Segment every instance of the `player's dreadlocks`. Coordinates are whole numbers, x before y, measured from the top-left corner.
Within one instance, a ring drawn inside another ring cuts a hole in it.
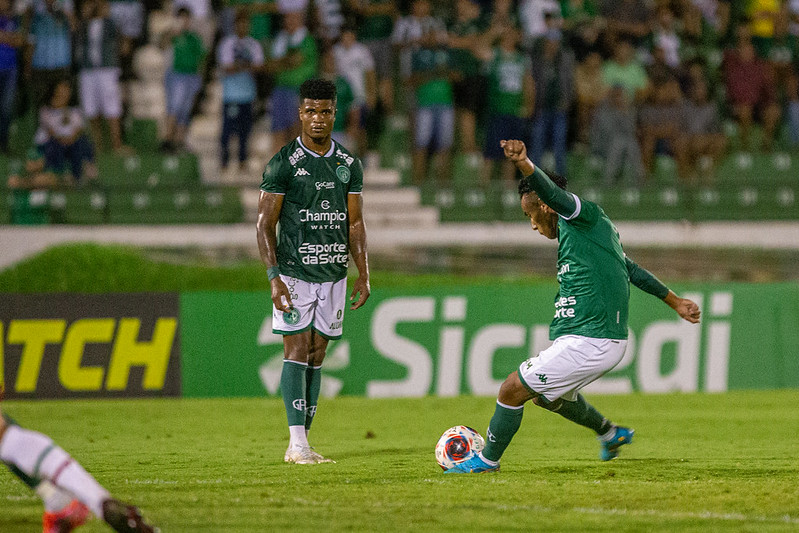
[[[566,177],[544,169],[545,174],[558,186],[564,190],[567,190],[567,185],[568,181]],[[535,192],[530,182],[529,177],[522,177],[519,182],[518,187],[518,191],[520,198],[526,194]]]
[[[336,87],[334,83],[325,79],[315,78],[304,81],[300,87],[300,99],[325,100],[331,100],[335,104],[337,96]]]

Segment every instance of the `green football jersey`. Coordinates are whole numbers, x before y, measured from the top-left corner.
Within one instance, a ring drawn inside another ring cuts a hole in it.
[[[362,162],[334,140],[328,153],[322,156],[305,147],[298,137],[280,150],[269,162],[263,174],[261,191],[285,195],[279,220],[277,258],[280,269],[283,274],[310,282],[319,283],[343,279],[347,273],[349,241],[348,193],[362,193],[363,173]]]
[[[559,214],[558,225],[558,274],[559,290],[554,302],[555,312],[550,328],[550,339],[570,334],[596,338],[615,339],[626,339],[628,335],[627,326],[628,315],[630,274],[617,229],[600,207],[558,187],[542,170],[536,167],[533,174],[527,178],[542,201]],[[630,268],[637,269],[637,265],[631,262]]]
[[[561,216],[558,223],[558,274],[559,290],[554,302],[555,312],[550,331],[550,339],[571,334],[597,338],[626,339],[628,335],[627,326],[630,288],[628,271],[618,232],[612,222],[598,205],[575,197],[577,203],[576,212],[569,220]]]

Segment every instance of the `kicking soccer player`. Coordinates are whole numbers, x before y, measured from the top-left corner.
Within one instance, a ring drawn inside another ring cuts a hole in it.
[[[90,512],[101,518],[117,532],[134,533],[153,533],[157,530],[145,523],[138,510],[115,499],[78,463],[44,434],[21,428],[9,417],[0,411],[0,458],[12,472],[37,493],[44,502],[43,533],[68,533],[88,520]]]
[[[300,136],[283,147],[266,166],[261,187],[257,228],[257,237],[261,258],[267,269],[273,305],[273,332],[283,335],[284,361],[280,385],[288,420],[290,441],[283,460],[298,464],[313,464],[329,462],[309,445],[307,435],[316,412],[321,383],[321,367],[329,340],[341,338],[346,295],[348,252],[352,255],[359,274],[350,297],[352,310],[363,306],[370,294],[370,289],[365,227],[362,216],[362,200],[363,168],[360,160],[331,138],[336,111],[336,87],[329,80],[311,79],[301,84],[299,115],[302,130]]]
[[[662,300],[676,311],[680,317],[692,323],[700,322],[700,310],[694,301],[678,297],[650,273],[625,256],[617,230],[599,206],[566,191],[566,179],[555,175],[551,178],[528,159],[524,143],[518,140],[502,140],[501,145],[507,158],[513,161],[523,176],[519,184],[521,206],[533,229],[550,239],[558,239],[558,272],[559,292],[555,301],[555,314],[550,329],[551,347],[522,363],[517,371],[510,374],[500,388],[496,408],[487,432],[486,446],[481,453],[447,471],[451,473],[477,473],[499,470],[499,460],[520,426],[524,405],[528,400],[596,432],[600,443],[600,460],[607,461],[618,456],[620,446],[631,443],[634,430],[613,424],[588,403],[578,391],[616,366],[621,360],[627,344],[627,325],[630,283]]]

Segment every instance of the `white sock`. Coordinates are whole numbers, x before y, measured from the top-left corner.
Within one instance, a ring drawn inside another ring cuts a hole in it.
[[[35,491],[42,501],[46,512],[51,512],[60,511],[68,506],[74,498],[74,496],[55,486],[48,481],[42,481],[35,489]]]
[[[605,433],[601,435],[598,436],[598,439],[602,442],[608,442],[612,440],[615,436],[616,432],[616,426],[614,425]]]
[[[493,461],[486,458],[482,453],[483,452],[479,452],[479,455],[480,459],[491,466],[496,466],[498,463],[498,461]]]
[[[12,425],[7,428],[0,444],[0,459],[15,465],[27,475],[49,481],[54,485],[72,494],[89,508],[97,517],[102,517],[102,503],[110,498],[110,494],[87,472],[62,449],[56,445],[46,435]]]
[[[290,446],[294,446],[305,447],[309,445],[307,438],[306,430],[304,425],[298,425],[294,426],[289,426],[290,436]]]

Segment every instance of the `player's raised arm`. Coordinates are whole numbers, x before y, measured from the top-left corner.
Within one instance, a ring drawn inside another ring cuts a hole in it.
[[[500,144],[503,148],[506,157],[513,162],[522,174],[529,180],[531,185],[542,201],[560,215],[567,219],[571,219],[578,215],[580,205],[575,195],[566,191],[554,183],[545,172],[531,162],[527,155],[526,148],[523,141],[518,140],[501,140]]]
[[[680,317],[691,323],[698,323],[700,320],[701,313],[697,304],[689,299],[678,297],[674,292],[670,290],[655,276],[647,270],[641,267],[629,258],[625,256],[625,260],[631,283],[638,288],[661,299],[678,313]]]
[[[355,302],[350,306],[353,310],[362,306],[370,296],[370,284],[365,224],[363,220],[362,207],[363,203],[361,194],[350,193],[347,200],[348,204],[349,226],[349,249],[359,273],[358,277],[354,283],[350,299]]]
[[[267,269],[267,273],[271,288],[271,297],[276,308],[284,312],[289,312],[293,306],[289,290],[281,279],[276,255],[277,245],[277,224],[281,213],[284,195],[260,191],[256,230],[258,246],[261,259]]]

